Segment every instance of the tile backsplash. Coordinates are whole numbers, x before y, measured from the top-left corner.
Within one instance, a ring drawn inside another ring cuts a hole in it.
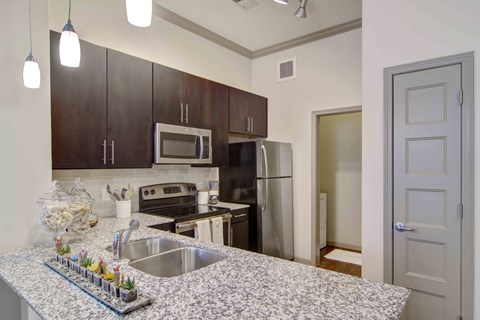
[[[106,189],[106,185],[110,184],[111,188],[120,190],[129,183],[135,191],[135,195],[132,199],[132,212],[137,212],[139,208],[138,189],[143,186],[160,183],[181,182],[188,182],[195,183],[198,189],[208,189],[208,180],[218,180],[218,168],[194,168],[184,165],[164,165],[160,166],[155,166],[150,169],[109,169],[75,170],[53,170],[53,180],[57,180],[61,183],[63,190],[68,191],[73,187],[73,183],[76,177],[81,178],[86,189],[95,200],[93,208],[93,213],[100,217],[115,216],[115,204],[112,200],[102,201],[102,190]]]

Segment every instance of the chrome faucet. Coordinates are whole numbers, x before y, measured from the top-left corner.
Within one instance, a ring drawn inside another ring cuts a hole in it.
[[[133,231],[138,229],[140,225],[139,221],[135,219],[132,219],[129,224],[129,228],[125,229],[118,230],[114,235],[112,248],[114,257],[114,260],[118,260],[122,259],[124,249]]]

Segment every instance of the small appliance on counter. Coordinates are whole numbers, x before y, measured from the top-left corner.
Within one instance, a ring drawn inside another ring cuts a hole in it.
[[[219,185],[218,181],[212,180],[213,181],[209,181],[208,201],[208,203],[214,205],[218,204],[219,200],[219,196],[218,185]]]
[[[169,231],[191,237],[195,237],[195,230],[198,222],[220,217],[223,219],[223,232],[225,244],[231,245],[231,215],[228,209],[205,205],[197,204],[197,190],[195,184],[191,183],[168,183],[141,187],[139,190],[139,212],[147,214],[161,216],[174,219],[172,223],[150,226],[150,227],[162,230]]]

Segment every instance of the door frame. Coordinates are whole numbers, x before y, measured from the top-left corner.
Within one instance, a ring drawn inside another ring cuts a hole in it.
[[[391,166],[393,159],[393,77],[397,75],[458,64],[461,66],[461,80],[463,92],[462,117],[461,121],[462,131],[462,191],[463,215],[461,230],[462,243],[461,264],[462,271],[461,288],[461,313],[464,319],[473,319],[474,304],[474,181],[474,52],[459,54],[390,67],[384,69],[384,137],[385,141],[384,158],[384,281],[393,285],[393,171]]]
[[[317,190],[317,129],[318,131],[317,118],[320,116],[340,114],[358,112],[362,112],[362,106],[360,105],[355,106],[332,108],[322,110],[312,111],[311,119],[312,123],[311,150],[312,150],[311,159],[311,178],[312,176],[311,183],[311,252],[309,264],[315,266],[319,264],[319,252],[316,252],[317,220],[317,204],[316,200]]]

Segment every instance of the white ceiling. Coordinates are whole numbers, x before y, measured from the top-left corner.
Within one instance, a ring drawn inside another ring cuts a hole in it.
[[[154,0],[157,4],[213,32],[238,44],[252,51],[258,50],[330,27],[356,19],[361,18],[361,0],[310,0],[307,5],[307,19],[300,19],[293,15],[300,3],[296,0],[289,0],[289,5],[282,5],[270,0],[255,0],[259,5],[245,11],[231,0]]]

